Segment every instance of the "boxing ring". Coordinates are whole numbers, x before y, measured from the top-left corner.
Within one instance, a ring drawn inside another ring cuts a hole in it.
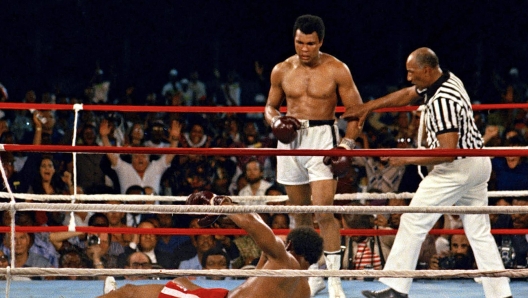
[[[0,144],[0,150],[16,152],[72,152],[74,164],[73,177],[75,193],[71,195],[40,195],[12,193],[8,186],[8,192],[0,192],[0,196],[10,203],[0,203],[0,210],[7,210],[13,215],[18,211],[35,210],[73,212],[79,211],[92,212],[108,212],[112,211],[152,213],[219,214],[254,212],[265,213],[348,213],[365,214],[414,212],[451,214],[472,213],[505,214],[528,213],[528,206],[439,207],[381,206],[283,206],[249,205],[214,206],[158,205],[114,205],[95,203],[108,200],[135,201],[184,201],[186,197],[127,195],[82,195],[76,193],[76,155],[80,153],[126,153],[196,155],[277,155],[386,156],[527,156],[528,152],[525,147],[516,147],[496,149],[485,148],[481,150],[448,149],[423,150],[419,149],[367,149],[331,151],[327,150],[284,150],[273,149],[181,148],[109,147],[75,146],[77,121],[81,110],[133,112],[180,112],[217,113],[221,112],[246,113],[262,112],[263,107],[233,107],[229,108],[205,107],[118,106],[42,104],[24,104],[2,103],[0,109],[75,110],[75,122],[72,146],[52,145],[24,145]],[[399,270],[389,271],[367,270],[175,270],[157,269],[153,270],[129,269],[16,268],[12,259],[9,267],[0,269],[0,273],[6,280],[0,282],[0,288],[7,297],[94,297],[102,294],[103,281],[66,281],[62,280],[40,281],[26,281],[16,280],[21,276],[99,276],[146,275],[159,278],[170,278],[180,276],[228,276],[232,277],[265,276],[341,276],[343,288],[348,297],[361,297],[361,291],[367,289],[377,290],[386,287],[375,281],[364,281],[363,278],[396,277],[411,277],[416,278],[409,294],[413,297],[431,297],[432,293],[439,297],[483,297],[484,293],[481,284],[477,282],[479,277],[510,277],[513,297],[528,297],[528,269],[484,271],[480,270]],[[245,233],[238,229],[147,229],[125,228],[76,227],[73,219],[68,226],[56,227],[15,227],[14,220],[15,216],[11,216],[11,226],[0,228],[1,233],[11,232],[11,251],[14,250],[14,231],[31,232],[73,231],[86,232],[180,234],[220,233],[232,235]],[[371,200],[393,198],[404,199],[412,197],[412,193],[390,193],[378,194],[356,193],[335,195],[335,200]],[[241,279],[216,281],[210,280],[194,280],[198,284],[205,287],[220,287],[231,289],[242,283]],[[232,196],[233,201],[285,201],[287,196],[260,196],[250,197]],[[380,235],[396,231],[367,230],[342,230],[342,235]],[[528,108],[527,104],[485,105],[474,106],[475,110],[481,109]],[[528,191],[510,191],[506,192],[489,192],[489,197],[511,197],[528,196]],[[138,281],[118,280],[116,285],[121,286],[127,283],[139,284],[160,283],[164,284],[167,280],[144,280]],[[528,234],[525,230],[501,230],[492,232],[503,234]],[[382,112],[415,110],[416,106],[396,109],[383,109]],[[314,297],[328,297],[326,288]],[[30,199],[33,203],[18,203],[15,199]],[[0,167],[3,181],[7,181],[4,169]],[[274,230],[278,234],[286,234],[288,230]],[[443,234],[457,232],[441,230]],[[343,112],[343,108],[338,108],[336,112]],[[53,205],[46,202],[56,201]]]
[[[59,281],[14,281],[11,285],[11,297],[38,298],[92,298],[103,294],[103,281]],[[482,285],[472,280],[438,280],[434,281],[430,280],[421,279],[414,282],[409,295],[416,298],[429,298],[433,295],[438,298],[479,298],[484,297]],[[349,298],[356,298],[363,297],[360,292],[365,289],[378,290],[385,288],[385,286],[375,281],[374,282],[352,281],[342,280],[343,289]],[[194,282],[203,287],[220,287],[228,289],[234,288],[243,282],[243,280],[226,280],[222,281],[204,280],[198,280]],[[514,280],[509,283],[514,297],[526,297],[528,292],[528,283],[525,279],[521,281]],[[128,283],[139,285],[156,283],[165,284],[165,282],[157,280],[125,281],[119,279],[116,286],[120,287]],[[326,288],[313,297],[319,298],[328,297],[328,292]],[[0,281],[0,290],[5,287],[5,281]]]

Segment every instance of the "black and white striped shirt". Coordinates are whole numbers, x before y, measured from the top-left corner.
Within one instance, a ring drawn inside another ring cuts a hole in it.
[[[451,132],[458,132],[459,136],[458,144],[458,148],[463,149],[479,149],[483,147],[483,139],[475,123],[470,100],[468,95],[461,80],[450,72],[444,72],[440,78],[427,89],[417,91],[420,96],[424,97],[425,113],[424,117],[427,136],[427,143],[429,148],[435,148],[439,147],[439,142],[436,135]]]

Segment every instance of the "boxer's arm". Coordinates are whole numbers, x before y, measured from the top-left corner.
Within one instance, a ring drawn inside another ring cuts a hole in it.
[[[336,81],[338,88],[338,92],[341,99],[346,110],[355,106],[361,105],[363,102],[359,92],[348,67],[344,63],[340,63],[340,67],[337,68],[336,75]],[[361,129],[358,124],[359,119],[355,118],[349,118],[344,138],[354,140],[358,137],[361,132]]]
[[[257,245],[268,258],[275,259],[287,259],[287,252],[284,243],[280,238],[276,237],[269,226],[265,224],[260,215],[253,213],[249,213],[247,214],[228,214],[227,216],[239,227],[245,230],[253,239]],[[222,205],[228,204],[232,204],[230,203],[225,203]]]
[[[273,121],[273,118],[281,115],[279,109],[285,97],[284,89],[283,91],[282,86],[282,81],[283,73],[282,69],[281,64],[277,64],[272,70],[270,82],[271,84],[265,109],[264,114],[266,120],[269,125],[271,125]]]

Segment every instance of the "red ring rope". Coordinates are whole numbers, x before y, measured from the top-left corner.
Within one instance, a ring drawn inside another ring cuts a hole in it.
[[[129,112],[184,112],[207,113],[260,113],[264,112],[264,106],[242,106],[230,107],[208,106],[139,106],[113,105],[102,105],[82,104],[82,110],[89,111],[106,111]],[[0,109],[26,109],[49,110],[73,110],[75,105],[67,104],[13,103],[5,102],[0,104]],[[472,105],[473,110],[518,109],[524,109],[528,108],[528,103],[512,103],[508,104],[484,104]],[[386,108],[375,110],[375,112],[400,112],[417,110],[418,106],[407,106],[401,107]],[[335,112],[340,113],[345,112],[345,106],[337,106]],[[280,112],[287,112],[287,107],[281,107]]]
[[[304,149],[289,150],[269,148],[161,148],[139,147],[87,146],[51,145],[28,145],[4,144],[2,148],[6,151],[21,152],[57,152],[108,153],[143,154],[170,154],[185,155],[189,154],[200,155],[250,156],[257,155],[276,155],[287,156],[291,155],[300,156],[366,156],[370,157],[387,156],[440,156],[444,157],[449,156],[528,156],[528,151],[527,147],[519,147],[504,149],[436,149],[432,150],[420,149],[367,149],[345,150],[326,150]]]

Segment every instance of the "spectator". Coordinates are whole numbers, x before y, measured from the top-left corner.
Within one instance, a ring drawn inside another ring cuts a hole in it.
[[[110,168],[110,162],[104,154],[85,153],[81,154],[77,154],[76,160],[77,172],[77,185],[90,192],[95,189],[102,188],[109,184],[114,184],[114,181],[118,183],[115,171]],[[86,122],[81,128],[77,145],[82,146],[98,146],[96,141],[97,137],[97,131],[95,125]],[[109,180],[114,177],[111,183],[106,183],[107,178]],[[114,188],[118,189],[119,184]]]
[[[174,252],[166,252],[156,249],[158,237],[155,233],[142,233],[138,234],[134,234],[133,240],[125,248],[125,253],[120,257],[119,264],[125,264],[125,260],[134,252],[143,252],[149,257],[153,266],[158,268],[175,269],[177,265],[177,261]],[[154,224],[148,221],[143,221],[136,227],[139,229],[152,229],[156,228]]]
[[[87,268],[86,256],[82,254],[82,253],[78,248],[74,247],[63,251],[59,260],[59,268],[73,268],[78,269],[83,268]],[[61,276],[57,279],[64,280],[90,280],[91,278],[87,276],[68,275],[66,276]]]
[[[227,78],[227,82],[221,86],[222,87],[225,99],[228,106],[241,106],[241,89],[238,75],[234,69],[228,72]]]
[[[165,148],[170,146],[170,145],[166,140],[166,134],[167,130],[162,120],[155,120],[149,127],[148,140],[146,140],[144,144],[146,147],[161,148]]]
[[[509,229],[513,228],[513,223],[512,218],[513,214],[489,214],[491,226],[492,229]],[[502,198],[489,198],[489,206],[511,206],[513,199],[511,198]],[[502,237],[507,235],[494,234],[493,236],[495,240],[498,247],[502,245]]]
[[[132,253],[127,257],[125,266],[123,267],[126,269],[152,269],[153,265],[148,255],[142,252],[137,251]],[[129,275],[124,277],[126,278],[124,279],[130,280],[134,280],[149,279],[149,277],[145,275]]]
[[[57,268],[59,264],[58,260],[59,258],[59,254],[55,248],[50,238],[52,233],[46,232],[31,233],[32,243],[29,250],[32,253],[40,256],[46,259],[53,267]],[[15,215],[15,225],[20,226],[36,226],[35,217],[35,211],[18,211]],[[2,219],[5,226],[9,226],[11,221],[10,213],[6,210],[4,211]],[[10,247],[9,243],[10,239],[4,239],[4,243],[7,244],[2,248],[4,252],[10,254]],[[6,233],[5,237],[9,237]]]
[[[496,157],[492,159],[492,172],[490,181],[491,187],[498,191],[513,190],[524,190],[528,184],[528,164],[525,160],[525,157],[519,156],[509,156],[505,157]],[[525,146],[525,143],[520,136],[513,136],[505,141],[504,145],[507,146],[518,147]]]
[[[17,172],[15,169],[15,158],[12,152],[4,151],[0,152],[0,156],[2,163],[11,191],[15,193],[27,193],[30,185],[28,177],[23,175],[24,173]],[[4,184],[1,191],[8,191]]]
[[[511,235],[511,242],[503,235],[500,249],[505,251],[509,248],[508,246],[512,247],[515,252],[515,257],[516,258],[512,259],[511,252],[511,248],[508,258],[513,260],[505,260],[504,254],[502,251],[503,261],[507,268],[528,268],[528,234],[521,234],[519,235]],[[512,220],[514,229],[528,229],[528,214],[517,214],[519,213],[511,215]],[[512,206],[528,206],[528,198],[524,197],[520,197],[518,198],[514,198],[512,202]]]
[[[30,249],[34,242],[35,237],[33,233],[19,232],[15,232],[15,250],[14,255],[16,268],[29,267],[49,268],[54,266],[46,258],[36,253],[31,252]],[[36,276],[31,279],[54,279],[50,277],[46,278]],[[10,245],[4,241],[4,245]],[[11,237],[7,237],[8,240]]]
[[[109,221],[109,227],[114,228],[127,228],[131,226],[125,225],[126,217],[125,219],[126,213],[117,211],[107,212],[108,223]],[[132,234],[114,233],[111,234],[113,241],[114,241],[120,244],[124,247],[128,246],[133,237]],[[107,201],[107,204],[118,205],[122,204],[124,202],[117,200]]]
[[[342,268],[359,270],[370,269],[381,270],[390,250],[388,247],[382,245],[379,241],[379,237],[369,236],[351,236],[346,238],[346,247],[344,253]],[[374,229],[374,219],[372,215],[362,214],[342,214],[342,224],[345,229]],[[360,203],[352,203],[352,205],[360,206]]]
[[[34,129],[32,125],[32,115],[30,111],[31,110],[24,109],[20,110],[14,110],[15,117],[11,124],[10,129],[14,134],[15,139],[21,144],[30,144]],[[34,90],[26,90],[25,96],[22,100],[23,103],[36,103],[37,99],[36,94]]]
[[[444,269],[476,269],[475,261],[469,242],[467,238],[464,234],[460,234],[456,235],[452,235],[449,237],[450,249],[448,252],[445,252],[438,255],[436,254],[431,257],[429,264],[429,268],[433,270]]]
[[[272,229],[289,229],[290,225],[290,219],[288,215],[283,213],[275,213],[277,214],[273,214],[270,218],[269,224]]]
[[[248,183],[245,187],[240,190],[238,196],[261,196],[265,195],[266,190],[272,185],[263,178],[262,166],[257,159],[252,159],[245,165],[245,169],[244,174]],[[261,205],[265,204],[265,200],[249,200],[244,204],[250,204]]]
[[[229,269],[230,260],[228,254],[224,250],[217,248],[212,248],[205,252],[202,257],[201,263],[203,270],[217,269],[215,270],[222,269]],[[218,276],[211,276],[206,279],[217,280],[224,280],[226,277]]]
[[[156,250],[166,253],[173,254],[178,254],[178,259],[187,259],[192,257],[195,252],[192,246],[190,237],[185,235],[159,235],[158,240],[156,244]],[[160,213],[155,215],[160,224],[160,228],[176,228],[175,222],[173,214],[168,214]]]
[[[117,261],[124,252],[123,247],[118,243],[113,241],[110,233],[94,233],[92,234],[88,234],[85,241],[80,243],[80,247],[85,250],[85,252],[88,258],[88,267],[97,269],[110,268],[119,268]],[[96,213],[90,217],[89,226],[98,227],[108,227],[109,225],[106,215],[102,213]],[[100,276],[99,279],[104,279],[104,276]]]
[[[125,137],[125,146],[138,147],[142,147],[144,146],[145,138],[145,134],[144,125],[141,123],[134,123],[129,129],[129,130]]]
[[[108,153],[107,155],[111,162],[112,167],[116,172],[118,176],[121,189],[121,193],[125,193],[128,188],[133,185],[148,186],[152,187],[156,193],[159,193],[160,187],[160,183],[162,175],[170,165],[174,157],[174,154],[168,154],[157,160],[150,163],[149,156],[146,154],[132,154],[132,163],[129,164],[120,159],[118,155],[113,153]],[[171,141],[171,147],[176,147],[179,141],[181,128],[181,124],[177,121],[173,121],[170,129]],[[100,133],[104,146],[111,146],[108,137],[110,132],[107,120],[103,120],[100,125]]]
[[[205,252],[213,248],[216,244],[214,236],[210,235],[201,234],[199,235],[191,235],[191,241],[196,250],[196,254],[191,258],[181,261],[178,268],[180,269],[184,269],[199,270],[203,269],[201,261]],[[191,228],[196,227],[196,220],[192,220],[190,226]]]
[[[239,259],[240,255],[240,252],[237,246],[234,242],[236,236],[232,235],[222,235],[218,234],[214,236],[216,243],[216,247],[221,249],[227,253],[231,261],[230,268],[232,263]],[[223,217],[213,224],[214,229],[215,228],[230,229],[234,229],[238,228],[234,222],[227,217]],[[195,224],[194,220],[190,224]],[[196,223],[196,227],[200,227],[197,225]]]
[[[132,227],[137,227],[139,223],[145,220],[145,219],[154,217],[155,215],[147,213],[126,213],[125,217],[125,222],[127,226]],[[147,196],[145,188],[138,185],[132,185],[126,190],[125,194],[130,195],[140,195]],[[154,204],[154,201],[135,201],[134,204]]]
[[[397,192],[405,170],[404,166],[390,166],[387,161],[383,160],[378,157],[363,157],[357,156],[353,158],[353,164],[360,166],[365,168],[368,181],[367,191],[374,189],[380,190],[382,193],[391,192]],[[388,134],[379,136],[373,148],[396,148],[396,143],[395,138]],[[365,134],[361,134],[358,138],[362,140],[362,149],[370,149],[369,140]]]
[[[199,79],[199,74],[197,70],[193,70],[190,74],[189,85],[189,91],[190,89],[193,95],[192,98],[192,105],[197,106],[202,106],[205,104],[203,104],[207,98],[206,88],[205,84],[201,81]]]
[[[168,81],[163,87],[161,93],[162,96],[165,97],[169,94],[170,95],[172,95],[182,91],[182,87],[178,79],[178,71],[174,68],[170,70],[168,77]]]
[[[36,175],[34,180],[29,188],[28,193],[35,194],[44,194],[53,195],[51,194],[69,195],[74,193],[72,177],[71,173],[65,170],[61,175],[57,172],[53,157],[50,155],[43,155],[39,165],[39,174]],[[48,221],[45,211],[36,211],[36,224],[40,226],[44,224]]]
[[[232,148],[268,148],[272,146],[272,141],[268,138],[262,138],[257,127],[256,123],[252,121],[248,121],[244,123],[242,132],[242,137],[240,142],[235,142],[229,146]],[[260,163],[262,167],[263,177],[268,180],[274,180],[275,176],[275,170],[272,165],[272,159],[268,156],[264,156],[237,156],[237,172],[234,177],[235,180],[240,174],[242,174],[245,167],[249,160],[253,159],[257,159]]]

